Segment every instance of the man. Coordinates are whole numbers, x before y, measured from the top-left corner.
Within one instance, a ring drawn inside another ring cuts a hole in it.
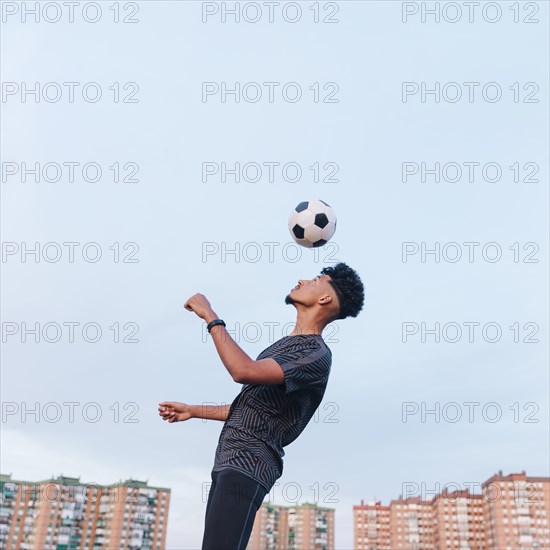
[[[333,267],[326,267],[313,280],[300,280],[285,298],[285,303],[293,305],[297,311],[296,323],[292,332],[268,347],[253,361],[230,336],[208,301],[202,294],[195,294],[183,306],[205,320],[221,360],[235,382],[243,384],[242,389],[230,406],[206,407],[174,402],[164,402],[159,404],[159,415],[170,423],[196,418],[216,419],[224,421],[215,455],[211,484],[206,509],[202,550],[244,550],[250,537],[256,513],[264,498],[283,471],[283,448],[296,439],[307,425],[323,398],[331,367],[332,355],[321,335],[324,328],[334,320],[357,316],[364,304],[364,287],[357,273],[341,261]]]

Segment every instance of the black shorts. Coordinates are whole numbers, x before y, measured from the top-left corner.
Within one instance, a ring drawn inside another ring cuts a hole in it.
[[[207,502],[205,518],[205,527],[202,545],[202,550],[245,550],[251,534],[257,510],[261,505],[267,492],[265,488],[250,477],[234,469],[229,468],[211,472],[212,481]]]

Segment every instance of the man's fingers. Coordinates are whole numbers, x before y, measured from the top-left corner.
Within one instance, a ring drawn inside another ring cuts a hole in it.
[[[172,407],[168,406],[165,407],[159,407],[159,416],[162,416],[163,421],[164,420],[168,420],[168,419],[173,417],[176,413]]]
[[[178,413],[174,410],[175,404],[174,402],[163,402],[159,404],[159,416],[161,416],[163,420],[167,420],[171,423],[178,421]]]

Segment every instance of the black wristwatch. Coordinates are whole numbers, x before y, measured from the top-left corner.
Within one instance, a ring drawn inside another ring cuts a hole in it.
[[[225,328],[226,324],[223,320],[219,319],[216,319],[207,324],[207,329],[210,334],[212,328],[217,325],[223,325]]]

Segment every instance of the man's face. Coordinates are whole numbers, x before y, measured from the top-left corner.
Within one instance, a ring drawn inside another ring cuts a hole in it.
[[[330,278],[328,275],[325,274],[319,275],[310,280],[299,280],[298,283],[285,298],[285,304],[292,304],[299,303],[308,306],[314,305],[323,296],[328,295],[332,296],[333,300],[337,300],[333,289],[329,282]]]

